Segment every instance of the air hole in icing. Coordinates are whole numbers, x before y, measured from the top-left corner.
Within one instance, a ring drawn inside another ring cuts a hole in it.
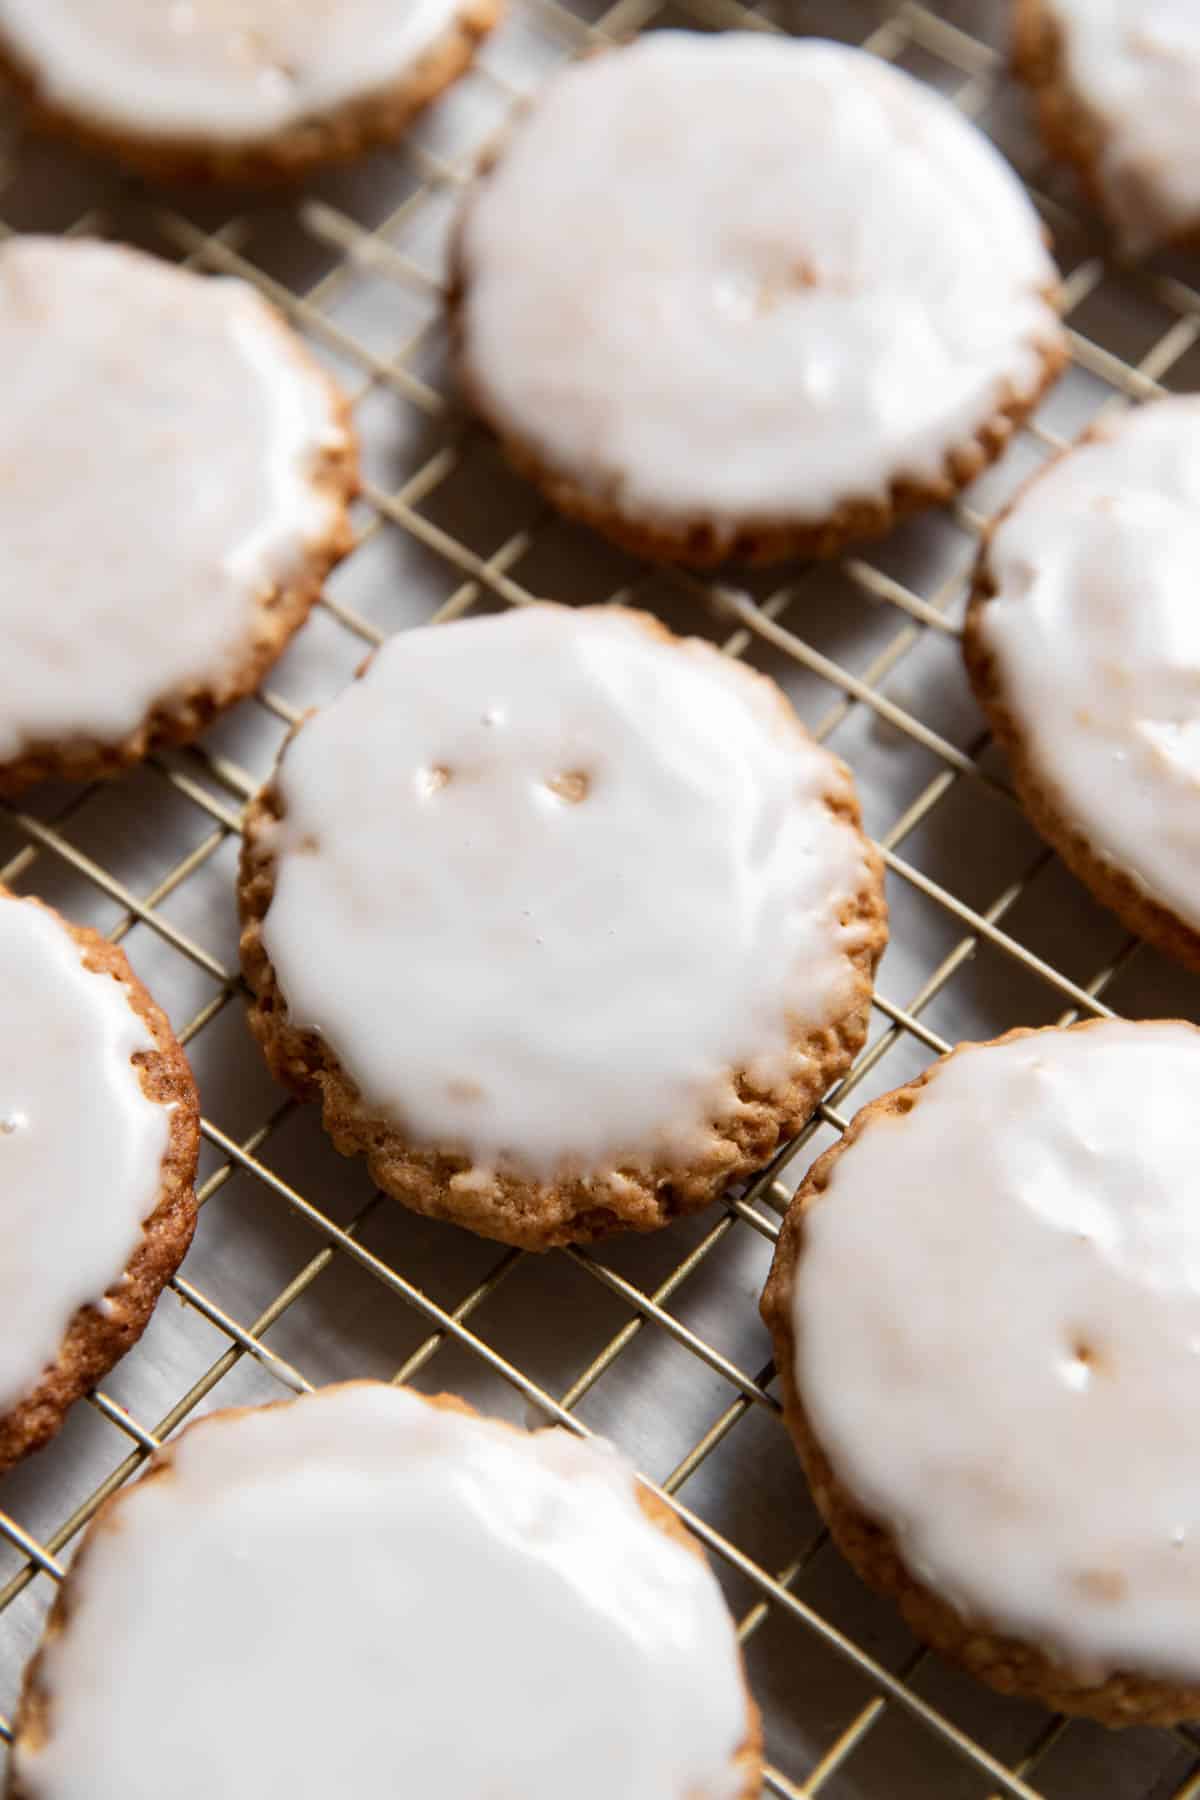
[[[448,1082],[446,1090],[450,1099],[461,1103],[468,1104],[476,1103],[484,1098],[484,1090],[478,1083],[470,1080],[453,1080]]]
[[[556,775],[548,780],[547,787],[562,800],[569,804],[578,804],[586,798],[591,786],[590,778],[585,771],[573,770]]]
[[[769,314],[783,301],[798,291],[815,288],[821,285],[815,266],[805,259],[799,259],[788,266],[773,272],[759,285],[757,311],[760,317]]]
[[[452,773],[450,768],[442,764],[435,764],[417,773],[417,790],[425,797],[430,797],[445,787],[451,779]]]
[[[1106,1373],[1104,1360],[1101,1354],[1089,1339],[1077,1334],[1071,1338],[1064,1373],[1068,1385],[1079,1392],[1086,1391],[1094,1380]]]
[[[255,79],[265,93],[285,94],[297,81],[296,67],[281,59],[271,57],[271,47],[265,34],[252,28],[244,28],[233,33],[230,39],[230,48],[236,58],[253,71]]]
[[[1074,1578],[1074,1585],[1085,1598],[1099,1603],[1115,1605],[1124,1599],[1128,1585],[1126,1577],[1117,1570],[1094,1569],[1079,1571]]]
[[[299,853],[309,855],[316,855],[320,848],[320,840],[315,834],[307,833],[298,840],[297,849]]]

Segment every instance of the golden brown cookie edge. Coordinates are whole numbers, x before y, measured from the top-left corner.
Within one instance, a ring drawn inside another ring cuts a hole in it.
[[[709,570],[729,561],[761,566],[792,559],[830,559],[855,546],[881,538],[906,519],[927,509],[948,504],[1002,455],[1015,431],[1033,414],[1070,360],[1064,342],[1038,344],[1043,369],[1036,390],[1023,398],[1012,391],[972,439],[947,454],[941,475],[932,481],[903,479],[893,482],[883,500],[858,499],[845,502],[821,520],[763,518],[725,525],[701,514],[677,522],[623,514],[555,470],[487,408],[462,349],[460,310],[452,297],[451,330],[457,379],[468,404],[496,439],[508,463],[565,517],[583,524],[630,553],[645,560]]]

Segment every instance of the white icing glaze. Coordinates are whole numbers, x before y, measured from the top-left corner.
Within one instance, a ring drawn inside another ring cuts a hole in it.
[[[169,1109],[146,1098],[132,1056],[153,1049],[153,1038],[119,982],[83,968],[82,951],[60,920],[35,904],[0,896],[0,1315],[0,1415],[26,1397],[57,1354],[70,1320],[82,1304],[97,1304],[123,1274],[139,1240],[141,1225],[157,1201],[169,1129]]]
[[[248,285],[232,280],[208,281],[120,247],[36,239],[12,239],[0,255],[0,637],[5,649],[0,702],[0,760],[9,760],[40,741],[121,741],[160,703],[225,680],[254,644],[258,603],[332,527],[335,503],[312,484],[320,454],[343,441],[331,391]]]
[[[1018,724],[1032,761],[1064,818],[1080,827],[1096,852],[1124,868],[1156,899],[1191,926],[1200,927],[1200,618],[1193,592],[1200,555],[1200,401],[1189,397],[1153,403],[1102,426],[1098,441],[1084,441],[1031,485],[995,533],[988,559],[998,592],[982,611],[982,639],[996,659],[1005,706]]]
[[[947,453],[973,439],[1011,390],[1028,397],[1040,384],[1043,346],[1058,329],[1043,293],[1056,281],[1037,218],[1014,175],[983,136],[938,95],[868,54],[821,41],[663,32],[577,65],[551,83],[468,205],[462,232],[464,364],[486,410],[555,469],[634,515],[728,519],[823,517],[848,500],[883,496],[895,479],[939,476]]]
[[[1105,137],[1098,173],[1109,208],[1128,248],[1137,252],[1200,222],[1200,165],[1197,118],[1200,101],[1200,14],[1193,0],[1042,0],[1061,31],[1068,85],[1098,119]]]
[[[40,94],[49,102],[134,137],[244,142],[263,139],[402,79],[456,16],[459,0],[253,0],[104,0],[0,0],[0,31],[19,60],[35,74]]]
[[[868,1511],[890,1525],[910,1570],[964,1612],[1059,1654],[1081,1679],[1098,1681],[1114,1668],[1200,1679],[1196,1618],[1200,1594],[1200,1223],[1194,1183],[1200,1036],[1188,1025],[1113,1022],[1078,1032],[1039,1033],[998,1047],[971,1047],[939,1067],[907,1116],[876,1120],[838,1160],[826,1191],[809,1209],[794,1295],[797,1382],[814,1430],[841,1479]]]
[[[306,724],[285,753],[278,780],[286,811],[275,841],[278,880],[263,935],[294,1025],[319,1029],[366,1098],[419,1142],[464,1149],[484,1165],[498,1158],[545,1176],[642,1152],[685,1160],[738,1105],[729,1071],[745,1065],[758,1080],[778,1086],[797,1068],[793,1023],[828,1024],[854,994],[847,956],[861,928],[839,924],[838,914],[867,881],[861,838],[823,803],[842,783],[835,761],[805,736],[775,690],[705,644],[659,640],[627,611],[539,606],[508,615],[416,630],[389,641],[360,680]]]
[[[546,1800],[731,1800],[738,1786],[732,1763],[748,1727],[735,1638],[717,1582],[702,1562],[647,1520],[636,1502],[632,1470],[614,1454],[556,1431],[519,1436],[490,1421],[439,1411],[403,1389],[360,1383],[273,1408],[207,1422],[179,1442],[168,1480],[144,1482],[121,1500],[120,1529],[93,1535],[78,1574],[68,1631],[50,1646],[43,1669],[53,1722],[44,1748],[16,1755],[23,1790],[34,1800],[92,1800],[98,1794],[158,1800],[166,1770],[173,1800],[255,1800],[268,1793],[296,1800],[391,1800],[399,1793],[463,1800],[501,1794]]]

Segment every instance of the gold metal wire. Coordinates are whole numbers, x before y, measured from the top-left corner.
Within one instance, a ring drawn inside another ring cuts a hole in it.
[[[163,1416],[146,1425],[99,1389],[89,1403],[114,1431],[119,1454],[107,1478],[40,1539],[0,1509],[0,1533],[19,1554],[19,1565],[0,1590],[0,1618],[31,1583],[61,1580],[64,1555],[103,1500],[131,1476],[243,1358],[252,1358],[287,1392],[310,1387],[306,1374],[264,1342],[267,1333],[337,1258],[352,1262],[425,1322],[425,1335],[393,1377],[410,1381],[448,1345],[457,1345],[518,1392],[537,1416],[586,1434],[576,1408],[643,1332],[664,1333],[717,1377],[727,1390],[722,1412],[661,1483],[660,1490],[751,1597],[739,1621],[747,1645],[772,1616],[788,1621],[798,1662],[816,1639],[857,1670],[869,1696],[841,1722],[810,1767],[767,1767],[764,1791],[788,1797],[865,1793],[854,1781],[855,1760],[889,1714],[902,1713],[931,1752],[928,1792],[939,1791],[950,1749],[969,1794],[1051,1800],[1039,1776],[1087,1727],[1041,1718],[1018,1755],[1002,1758],[921,1693],[922,1651],[896,1673],[795,1591],[824,1538],[818,1533],[782,1568],[762,1567],[686,1505],[687,1483],[749,1414],[778,1415],[771,1366],[750,1373],[690,1329],[671,1310],[676,1295],[704,1265],[720,1270],[723,1248],[739,1224],[772,1239],[789,1190],[781,1177],[821,1126],[845,1126],[859,1086],[905,1041],[935,1055],[950,1046],[922,1017],[983,944],[1050,991],[1062,1019],[1109,1013],[1103,995],[1140,949],[1132,940],[1082,983],[1035,954],[1005,924],[1050,855],[1043,850],[985,906],[974,906],[920,868],[904,847],[958,788],[974,784],[1014,805],[1007,786],[978,761],[984,738],[966,752],[885,692],[884,681],[930,635],[954,637],[963,576],[922,595],[863,555],[842,562],[849,583],[895,616],[895,633],[869,666],[857,674],[801,636],[806,572],[789,572],[775,591],[756,601],[679,575],[666,578],[684,603],[722,609],[729,655],[766,647],[822,680],[833,697],[815,732],[823,739],[859,707],[929,755],[934,771],[879,841],[893,881],[910,886],[953,922],[957,937],[938,965],[903,1003],[881,990],[875,1004],[884,1026],[808,1128],[747,1191],[718,1210],[714,1223],[649,1294],[580,1249],[566,1253],[584,1277],[601,1283],[621,1304],[626,1320],[565,1391],[554,1395],[475,1332],[473,1316],[521,1262],[523,1253],[498,1250],[488,1274],[449,1309],[366,1247],[362,1230],[381,1201],[373,1194],[348,1223],[338,1223],[259,1156],[292,1107],[287,1100],[240,1142],[206,1117],[202,1131],[216,1162],[199,1193],[204,1205],[239,1171],[312,1228],[321,1247],[255,1319],[236,1320],[181,1274],[171,1288],[226,1340],[221,1352]],[[393,357],[382,357],[329,317],[327,308],[365,270],[435,295],[437,284],[391,242],[398,230],[469,175],[478,147],[452,165],[414,146],[422,180],[398,210],[369,230],[329,200],[299,196],[290,203],[301,232],[338,260],[316,285],[300,293],[266,274],[246,251],[247,223],[240,215],[203,230],[179,206],[133,188],[142,214],[190,267],[245,277],[356,374],[355,405],[382,389],[428,418],[449,421],[450,435],[392,492],[367,483],[356,555],[379,533],[404,532],[442,563],[457,582],[436,617],[457,618],[477,604],[523,605],[536,596],[522,583],[521,566],[550,522],[546,509],[485,556],[422,510],[460,466],[475,428],[456,412],[454,398],[413,368],[438,327],[435,313]],[[0,882],[37,887],[40,865],[62,863],[118,905],[114,943],[139,923],[217,984],[216,993],[179,1033],[187,1044],[239,1000],[239,975],[168,918],[162,907],[240,831],[240,810],[257,784],[235,761],[203,748],[150,763],[154,776],[199,813],[205,829],[198,843],[146,893],[137,893],[72,841],[71,830],[96,790],[77,793],[49,823],[16,806],[0,809],[22,846],[0,869]],[[939,83],[969,116],[995,101],[1006,79],[1001,52],[968,26],[979,5],[935,8],[909,0],[857,1],[867,20],[860,41],[877,55],[935,70]],[[574,52],[660,22],[757,30],[810,29],[805,0],[689,0],[668,19],[658,0],[621,0],[591,24],[555,0],[516,0],[530,29]],[[1075,366],[1104,383],[1106,406],[1147,398],[1200,338],[1200,293],[1176,277],[1128,270],[1121,277],[1162,308],[1169,322],[1136,364],[1076,328],[1070,331]],[[1101,237],[1070,214],[1039,172],[1032,194],[1052,228],[1067,223],[1093,246],[1066,281],[1067,322],[1109,275]],[[1200,1796],[1200,1739],[1179,1731],[1170,1788],[1156,1782],[1155,1800]],[[320,604],[337,628],[370,649],[380,631],[330,595]],[[505,108],[522,98],[484,57],[478,72]],[[267,684],[255,702],[288,724],[296,711]],[[964,531],[977,536],[985,519],[963,503],[955,514]],[[71,232],[104,231],[106,219],[85,214]],[[1036,422],[1027,431],[1048,449],[1062,441]],[[11,1724],[0,1713],[0,1775]],[[0,232],[6,232],[4,168],[0,159]],[[1093,1794],[1131,1795],[1129,1787],[1092,1787]]]

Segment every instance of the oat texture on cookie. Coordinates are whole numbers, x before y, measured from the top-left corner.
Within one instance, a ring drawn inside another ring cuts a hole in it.
[[[366,1152],[376,1181],[414,1206],[533,1247],[594,1236],[620,1225],[646,1229],[712,1198],[726,1182],[760,1165],[803,1120],[864,1039],[873,968],[886,936],[878,856],[861,834],[852,783],[844,767],[809,738],[774,685],[697,640],[677,640],[642,614],[540,605],[513,614],[408,632],[384,646],[358,681],[298,729],[248,820],[242,867],[243,953],[255,1028],[278,1075],[324,1104],[326,1124],[341,1148]]]
[[[94,1522],[26,1687],[17,1727],[9,1800],[88,1800],[100,1793],[139,1800],[161,1795],[165,1769],[174,1800],[250,1800],[267,1792],[311,1800],[351,1791],[357,1800],[391,1800],[399,1791],[463,1800],[501,1791],[546,1800],[751,1800],[760,1777],[757,1715],[745,1687],[736,1636],[719,1587],[696,1546],[661,1503],[641,1494],[631,1467],[613,1451],[554,1429],[527,1434],[474,1414],[460,1402],[362,1381],[271,1407],[215,1415],[187,1431]],[[322,1696],[298,1729],[297,1695]]]
[[[0,629],[5,667],[0,690],[0,795],[49,775],[84,778],[113,772],[156,745],[194,737],[217,711],[250,692],[306,616],[326,570],[350,542],[346,500],[354,485],[354,450],[342,399],[269,306],[239,280],[207,280],[120,246],[19,237],[0,247],[0,465]]]
[[[1200,966],[1200,621],[1194,601],[1195,570],[1200,562],[1200,400],[1178,396],[1102,422],[1026,487],[996,526],[984,550],[964,640],[973,685],[1011,759],[1021,797],[1036,824],[1095,893],[1138,932],[1193,966]]]
[[[135,164],[162,175],[256,180],[291,176],[322,162],[339,160],[399,135],[415,113],[460,73],[500,14],[499,0],[221,0],[105,0],[0,0],[0,62],[31,99],[34,119],[107,147]]]
[[[196,1098],[187,1067],[162,1015],[134,978],[121,952],[93,934],[72,928],[48,908],[0,889],[0,1379],[0,1470],[48,1439],[68,1406],[141,1332],[160,1287],[187,1250],[196,1214],[191,1184],[197,1149]]]
[[[997,1686],[1114,1724],[1175,1721],[1200,1714],[1200,1659],[1194,1625],[1200,1566],[1196,1474],[1200,1443],[1200,1215],[1195,1204],[1195,1096],[1200,1075],[1200,1032],[1189,1023],[1104,1021],[1071,1028],[1015,1032],[993,1044],[962,1046],[916,1083],[868,1106],[801,1187],[782,1234],[763,1309],[775,1336],[789,1419],[816,1496],[836,1539],[866,1579],[898,1599],[914,1632]]]
[[[1061,366],[1065,354],[1052,300],[1057,278],[1038,218],[1014,174],[984,137],[942,98],[871,55],[821,40],[662,31],[568,69],[545,89],[468,194],[457,237],[452,304],[459,370],[468,396],[516,458],[557,503],[642,551],[704,564],[730,552],[759,559],[790,553],[828,553],[852,538],[884,530],[899,512],[947,498],[994,456]]]
[[[1033,90],[1042,132],[1051,150],[1077,166],[1084,183],[1109,216],[1124,248],[1140,254],[1164,242],[1194,238],[1200,231],[1200,159],[1198,155],[1197,101],[1200,94],[1200,14],[1191,0],[1015,0],[1015,66]]]

